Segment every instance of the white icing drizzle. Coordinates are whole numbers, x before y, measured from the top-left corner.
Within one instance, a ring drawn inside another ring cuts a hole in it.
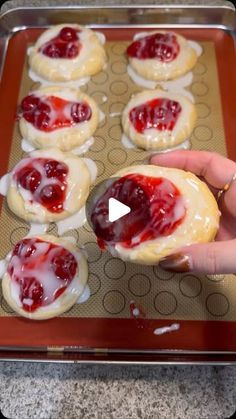
[[[45,234],[49,226],[48,224],[44,224],[30,223],[30,229],[26,237],[35,236],[43,234]]]
[[[30,306],[33,304],[33,300],[30,298],[24,298],[22,302],[24,303],[22,304],[26,304]]]
[[[83,206],[78,212],[70,216],[65,219],[61,220],[57,222],[58,235],[62,235],[66,232],[73,229],[76,229],[84,225],[86,222],[87,221],[86,216],[85,206]]]
[[[21,142],[21,147],[24,152],[28,153],[35,150],[35,147],[27,140],[23,138]]]
[[[189,86],[192,82],[193,78],[193,74],[194,73],[190,72],[179,78],[174,80],[166,81],[160,81],[158,82],[145,79],[136,73],[130,65],[128,65],[127,70],[130,77],[137,85],[150,89],[154,89],[158,86],[160,86],[164,90],[181,94],[186,97],[193,102],[194,102],[194,96],[189,91],[185,90],[185,87]]]
[[[178,93],[186,97],[193,102],[194,102],[194,97],[189,91],[185,90],[185,88],[192,84],[193,78],[193,72],[189,72],[183,76],[178,78],[178,79],[168,81],[158,82],[157,84],[161,86],[161,88],[167,91]]]
[[[105,95],[103,95],[102,98],[102,103],[106,103],[108,99],[109,98]]]
[[[106,41],[106,37],[103,33],[96,31],[95,32],[95,33],[97,36],[101,44],[104,45]]]
[[[186,140],[182,143],[178,145],[171,148],[169,148],[162,150],[158,150],[154,151],[153,150],[151,154],[157,154],[164,153],[176,150],[181,149],[187,150],[190,149],[191,145],[191,143],[189,139]]]
[[[164,89],[165,88],[166,90],[170,90],[170,91],[186,87],[190,85],[192,85],[191,84],[193,80],[193,73],[191,72],[189,72],[184,75],[178,78],[178,79],[167,81],[160,82]]]
[[[198,43],[194,41],[190,40],[187,41],[191,48],[195,50],[198,57],[201,55],[202,55],[203,50],[202,46]]]
[[[54,290],[61,286],[61,282],[50,267],[50,262],[57,253],[59,246],[48,251],[49,258],[44,261],[41,261],[39,269],[36,267],[30,268],[30,265],[24,267],[24,273],[28,276],[36,277],[37,281],[42,284],[44,291],[44,301],[50,303],[45,306],[41,306],[37,311],[45,311],[60,307],[60,297],[53,301]],[[80,283],[78,271],[65,291],[68,294],[77,294],[78,296],[82,294],[84,290],[84,285]],[[11,296],[19,307],[23,307],[19,297],[20,295],[20,286],[16,281],[12,280],[10,284],[11,292]],[[42,254],[47,253],[51,242],[42,242],[35,244],[36,250],[31,258],[35,259]],[[10,254],[11,262],[14,267],[14,275],[20,277],[22,273],[22,266],[19,257],[15,255],[11,259],[11,252]],[[76,253],[70,252],[74,255],[79,267],[81,255],[77,251]],[[33,302],[32,298],[23,299],[23,303],[31,305]],[[67,241],[71,241],[70,237]]]
[[[123,133],[122,136],[121,141],[124,147],[128,149],[136,149],[139,147],[136,147],[136,145],[132,143],[132,141],[126,136],[127,135]]]
[[[76,245],[76,238],[73,236],[66,236],[66,240],[73,244],[74,245]]]
[[[201,45],[195,41],[189,40],[187,40],[188,43],[190,47],[196,51],[197,56],[199,56],[201,55],[203,50]],[[150,35],[150,33],[148,32],[139,32],[141,33],[136,33],[133,38],[134,42],[135,41],[146,36]]]
[[[75,80],[66,81],[60,82],[56,81],[58,82],[49,81],[43,78],[38,75],[31,69],[29,69],[29,73],[28,71],[29,76],[34,82],[38,82],[45,86],[49,86],[54,85],[68,87],[73,87],[77,88],[86,84],[90,81],[90,77],[86,77]]]
[[[3,277],[6,272],[7,268],[7,263],[6,259],[2,259],[4,260],[0,260],[0,278],[4,278]]]
[[[32,193],[28,190],[24,189],[20,184],[17,184],[17,188],[18,190],[25,202],[25,207],[29,202],[31,210],[32,209],[34,205],[36,209],[40,208],[41,206],[37,201],[37,197],[40,197],[40,194],[42,190],[48,186],[54,185],[58,185],[62,187],[62,183],[56,178],[48,178],[45,174],[44,166],[35,159],[32,159],[28,157],[19,162],[15,169],[15,173],[16,172],[27,163],[32,165],[33,168],[39,172],[41,176],[41,180],[40,184],[34,192],[35,193]],[[62,164],[59,161],[58,165]],[[33,199],[33,203],[31,202]]]
[[[36,201],[32,202],[32,195],[30,191],[25,189],[19,184],[16,185],[12,172],[3,176],[0,180],[0,193],[6,195],[11,183],[18,191],[21,195],[24,201],[24,206],[26,211],[32,213],[39,214],[43,213],[44,209],[41,204]],[[68,190],[65,198],[64,209],[69,212],[73,212],[74,204],[73,190],[78,181],[78,173],[77,162],[70,162],[70,176],[68,182]],[[78,228],[86,222],[85,210],[81,209],[80,211],[65,220],[58,221],[60,234],[63,234],[64,232],[73,228]],[[43,150],[39,151],[36,151],[30,156],[23,159],[15,166],[14,171],[20,170],[27,163],[32,161],[34,157],[50,157],[50,151]],[[45,233],[48,227],[48,224],[42,224],[38,223],[31,223],[30,226],[31,226],[27,236],[30,236]],[[41,183],[38,189],[41,190],[48,183],[52,184],[57,183],[57,179],[47,178],[43,175],[42,169],[37,162],[33,165],[35,169],[39,171],[42,176]],[[95,181],[97,173],[97,165],[90,159],[85,158],[84,161],[90,173],[91,182]],[[54,157],[60,161],[62,157],[55,155]]]
[[[113,112],[108,115],[111,117],[111,118],[119,116],[121,116],[121,112]]]
[[[15,281],[11,281],[10,286],[11,292],[11,296],[16,303],[19,307],[22,307],[22,304],[19,297],[20,293],[20,285]]]
[[[128,64],[127,69],[127,71],[130,77],[134,83],[142,87],[144,87],[150,89],[155,89],[157,83],[158,82],[145,79],[136,73],[132,67]]]
[[[94,142],[94,138],[92,137],[91,136],[88,140],[81,145],[69,151],[72,153],[76,155],[81,155],[86,153],[93,144]],[[32,145],[25,139],[22,139],[21,143],[21,147],[24,152],[29,153],[37,149]],[[103,119],[99,120],[102,121],[105,117],[104,113],[101,112],[102,116],[103,114]]]
[[[159,176],[166,178],[172,182],[181,192],[184,191],[182,196],[186,211],[186,216],[184,220],[178,227],[173,234],[163,237],[159,237],[155,239],[143,241],[135,248],[131,248],[127,249],[119,243],[115,244],[111,243],[107,247],[108,251],[112,250],[112,255],[120,258],[125,261],[127,260],[135,262],[142,253],[148,251],[150,258],[153,263],[161,257],[166,256],[168,249],[178,248],[195,243],[199,234],[206,237],[211,228],[219,228],[219,220],[216,215],[217,207],[212,212],[209,208],[209,201],[205,199],[201,191],[201,185],[198,180],[191,173],[187,177],[176,171],[160,167]],[[141,170],[140,166],[131,167],[127,172],[123,171],[121,176],[139,172],[139,168],[141,173],[145,176],[154,176],[153,167],[148,165]]]
[[[29,56],[33,50],[33,46],[29,47],[27,49],[27,55]]]
[[[180,149],[184,149],[186,150],[190,149],[191,145],[191,143],[189,139],[186,139],[185,141],[178,145],[170,148],[167,148],[163,150],[148,150],[151,151],[151,154],[164,153]],[[138,147],[126,136],[127,135],[123,133],[122,136],[121,141],[124,147],[128,149],[138,149]]]
[[[199,56],[201,55],[203,50],[201,45],[195,41],[189,40],[187,40],[188,43],[190,47],[196,51],[197,56]],[[139,32],[141,33],[136,33],[133,38],[134,42],[135,41],[146,36],[150,35],[150,33],[148,32]]]
[[[54,256],[58,255],[59,246],[50,249],[50,242],[34,242],[35,250],[33,254],[30,258],[32,260],[32,264],[25,264],[23,268],[21,260],[18,255],[13,255],[11,259],[11,264],[14,268],[14,278],[22,278],[22,273],[27,277],[35,277],[38,282],[43,286],[45,296],[43,301],[47,302],[52,303],[55,290],[63,285],[63,281],[60,280],[59,281],[54,272],[51,268],[51,262]],[[34,262],[43,254],[45,254],[48,253],[48,258],[44,260],[41,258],[39,267],[35,266]],[[14,288],[12,289],[13,293],[17,291],[15,285],[18,283],[14,280],[10,282]],[[17,287],[19,292],[19,285],[18,287]],[[21,301],[19,305],[22,305]],[[31,304],[34,302],[32,300]]]
[[[177,79],[168,81],[163,81],[157,82],[146,79],[137,74],[133,68],[129,64],[127,70],[131,79],[138,85],[151,89],[155,89],[155,87],[159,85],[165,90],[179,93],[185,96],[194,103],[194,98],[190,91],[186,91],[188,90],[184,89],[192,83],[193,76],[192,71],[183,76]],[[201,55],[203,50],[201,45],[194,41],[188,40],[187,42],[191,48],[195,50],[198,57]],[[142,32],[134,35],[134,40],[137,40],[148,35],[148,32]]]
[[[91,296],[91,292],[89,287],[90,286],[86,285],[83,292],[78,299],[76,303],[79,304],[86,302],[90,297]]]
[[[183,89],[184,90],[176,91],[176,92],[181,94],[187,98],[193,103],[195,103],[195,101],[194,97],[190,91]]]
[[[80,250],[82,254],[87,260],[89,257],[89,255],[85,247],[83,246],[85,245],[80,245]]]
[[[5,174],[5,175],[1,177],[0,182],[0,194],[4,196],[8,195],[7,194],[7,192],[10,186],[11,179],[11,175],[12,174],[9,173]]]
[[[163,230],[170,222],[173,226],[176,221],[177,221],[183,217],[185,213],[185,202],[182,196],[175,197],[175,205],[173,209],[173,213],[171,215],[167,213],[163,216],[162,225]],[[168,203],[167,196],[172,198],[174,190],[174,184],[170,183],[168,179],[164,178],[162,182],[158,187],[159,196],[161,196],[162,192],[166,193],[166,202]],[[141,238],[143,234],[145,237],[145,230],[149,231],[150,225],[149,221],[143,231],[136,236],[132,237],[131,241],[131,245],[142,244]],[[152,211],[152,205],[150,202],[150,210],[152,214],[151,226],[158,226],[159,222],[159,212]],[[169,198],[169,202],[171,202],[171,198]]]
[[[92,184],[96,179],[97,175],[97,167],[94,161],[89,158],[83,158],[82,160],[84,161],[88,168],[91,176],[91,180]]]
[[[176,331],[180,329],[180,324],[176,323],[173,323],[172,325],[164,327],[158,328],[155,329],[153,333],[154,333],[154,334],[159,336],[160,335],[174,331]]]
[[[99,122],[102,122],[105,118],[105,113],[100,110],[99,111]]]
[[[132,312],[135,317],[138,317],[140,314],[140,312],[138,308],[134,308],[132,311]]]
[[[77,123],[73,121],[71,114],[73,107],[74,102],[80,104],[82,100],[77,100],[76,96],[74,91],[72,92],[65,91],[64,94],[59,92],[55,92],[54,96],[61,99],[66,100],[66,104],[62,108],[61,110],[58,110],[55,105],[53,105],[49,99],[49,95],[42,95],[40,91],[36,91],[32,93],[38,98],[41,98],[44,104],[48,106],[50,110],[49,117],[49,126],[53,127],[59,116],[60,118],[60,112],[69,122],[69,126],[61,127],[54,127],[51,132],[44,134],[40,132],[39,136],[42,136],[44,139],[44,135],[49,138],[49,137],[54,138],[58,136],[58,132],[63,135],[63,132],[69,132],[68,130],[71,128],[77,127],[79,126],[82,133],[86,134],[86,129],[89,130],[86,126],[87,121],[79,122]],[[29,144],[23,142],[22,147],[24,151],[28,151],[33,151],[30,148]],[[30,124],[31,133],[41,131],[34,127]],[[104,113],[100,111],[99,117],[101,122],[105,117]],[[23,146],[27,149],[24,150]]]
[[[86,153],[93,144],[94,142],[94,138],[92,137],[90,137],[86,142],[79,146],[71,150],[72,153],[76,155],[81,155]]]
[[[149,241],[147,240],[142,241],[142,239],[150,228],[154,228],[160,224],[159,216],[162,211],[155,211],[153,206],[155,201],[150,201],[150,210],[152,215],[152,219],[147,222],[145,227],[142,232],[132,237],[131,242],[131,246],[138,245],[140,247],[157,240],[153,239]],[[175,197],[175,205],[171,214],[164,211],[161,227],[164,229],[166,225],[170,224],[173,225],[180,219],[184,216],[186,208],[186,203],[184,198],[180,195]],[[175,185],[167,178],[163,178],[163,181],[158,186],[158,199],[162,199],[163,193],[165,194],[165,200],[168,205],[172,202],[172,198],[174,195],[174,191]],[[123,255],[125,255],[125,252],[129,252],[129,256],[136,252],[136,249],[127,249],[123,247],[121,243],[110,242],[106,242],[106,247],[113,256],[117,256],[117,253],[124,261]],[[117,229],[115,234],[119,235],[121,231]],[[160,248],[157,244],[156,249],[157,254]],[[135,171],[129,170],[129,174],[136,173]],[[172,238],[171,234],[165,237],[166,241],[168,237]],[[134,166],[133,170],[135,170],[137,166]],[[124,185],[124,192],[126,188]]]
[[[135,41],[139,39],[149,35],[151,33],[147,32],[138,32],[140,33],[136,33],[133,37],[134,42]]]
[[[48,94],[43,91],[39,90],[41,89],[31,91],[30,94],[32,94],[36,96],[45,102],[46,101],[48,100],[48,96],[51,96],[57,97],[64,100],[68,102],[78,102],[77,91],[74,89],[70,89],[66,88],[65,90],[63,86],[58,88],[53,92],[53,96],[49,92]],[[66,117],[69,119],[71,118],[71,103],[66,103],[68,104],[64,107],[63,112],[65,112]],[[51,102],[47,102],[47,103],[51,109],[52,107]]]
[[[193,102],[194,102],[194,96],[188,90],[184,89],[190,85],[191,85],[193,78],[193,73],[189,72],[183,76],[178,78],[174,80],[166,81],[160,81],[158,82],[145,79],[136,73],[130,65],[128,65],[127,69],[128,73],[131,78],[136,84],[149,89],[154,89],[158,86],[159,86],[164,90],[172,92],[178,93],[186,97]]]

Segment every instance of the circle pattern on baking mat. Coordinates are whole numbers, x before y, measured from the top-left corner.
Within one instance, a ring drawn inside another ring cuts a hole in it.
[[[103,301],[103,306],[106,312],[108,312],[110,314],[118,314],[122,312],[125,306],[125,297],[120,291],[116,290],[110,290],[112,291],[108,291],[104,296]]]
[[[148,276],[140,273],[139,273],[132,275],[129,279],[128,286],[129,290],[134,296],[143,297],[147,295],[150,292],[151,288],[151,281]]]
[[[118,279],[122,278],[125,274],[126,270],[126,266],[124,262],[120,259],[116,258],[111,258],[105,263],[104,268],[104,272],[107,277],[111,279]]]
[[[91,296],[93,296],[98,293],[101,287],[101,282],[100,278],[97,274],[90,272],[88,278],[88,285],[90,290]]]
[[[223,294],[218,292],[213,293],[209,294],[206,300],[206,306],[209,313],[214,316],[218,317],[222,317],[226,315],[228,313],[230,306],[228,298]]]
[[[157,312],[161,314],[162,315],[169,315],[174,314],[176,310],[178,305],[177,300],[174,294],[170,292],[166,291],[161,291],[163,292],[158,293],[155,298],[154,301],[154,306]]]
[[[162,269],[157,266],[154,266],[153,269],[154,274],[158,279],[163,280],[168,280],[172,279],[175,275],[175,273],[167,271],[162,270]]]
[[[202,289],[202,285],[201,280],[197,277],[193,275],[187,275],[183,277],[182,277],[179,283],[179,287],[181,292],[185,297],[192,298],[198,297],[200,294]]]
[[[236,282],[234,276],[214,277],[210,276],[198,277],[194,275],[176,274],[162,270],[156,266],[152,267],[137,265],[123,262],[116,258],[112,259],[111,254],[106,251],[102,252],[95,241],[95,237],[90,227],[86,224],[81,229],[67,233],[76,238],[78,246],[84,247],[88,254],[89,274],[88,283],[90,287],[92,298],[82,304],[77,304],[63,316],[98,317],[115,317],[130,318],[129,301],[134,300],[144,308],[147,318],[159,318],[174,315],[176,319],[193,319],[197,320],[206,318],[221,320],[236,320],[236,305],[232,301],[236,293]],[[80,89],[93,97],[106,117],[99,125],[94,135],[94,142],[85,156],[92,159],[97,164],[98,172],[96,184],[113,174],[122,167],[134,164],[144,164],[145,159],[150,153],[137,149],[127,150],[121,143],[122,130],[121,125],[121,113],[133,94],[139,92],[144,89],[132,82],[126,71],[127,60],[125,54],[126,48],[129,42],[106,42],[105,48],[109,58],[107,68],[91,78],[90,82]],[[192,149],[207,149],[216,151],[222,154],[226,154],[220,95],[215,57],[214,44],[209,42],[203,42],[204,54],[199,58],[196,66],[193,71],[193,82],[189,89],[194,96],[198,115],[196,126],[190,139]],[[28,233],[28,227],[11,214],[4,204],[0,222],[1,236],[1,257],[5,257],[13,245]],[[21,138],[16,124],[14,128],[12,149],[9,164],[9,170],[26,154],[21,151]],[[18,102],[32,89],[33,83],[27,76],[26,64],[23,73],[23,81]],[[8,307],[0,307],[0,315],[7,315]],[[55,225],[51,224],[50,229],[51,233],[56,234]]]

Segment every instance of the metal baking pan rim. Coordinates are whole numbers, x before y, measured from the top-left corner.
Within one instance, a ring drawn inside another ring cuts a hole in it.
[[[210,28],[214,29],[229,30],[231,33],[232,31],[233,30],[226,25],[219,24],[214,25],[208,24],[167,24],[134,24],[136,25],[130,24],[123,24],[125,25],[117,24],[92,24],[87,26],[93,29],[115,29],[124,28],[131,29],[135,27],[136,29],[155,28],[169,29],[167,28],[176,29],[184,28],[189,29],[199,29],[201,28],[206,29],[210,29]],[[38,28],[35,26],[17,26],[9,33],[8,37],[9,36],[23,30]],[[47,28],[51,25],[49,24],[44,26],[40,24],[40,28]],[[232,32],[232,36],[234,35]]]
[[[100,364],[127,365],[203,365],[236,365],[236,360],[235,353],[217,354],[174,354],[156,354],[160,359],[133,359],[131,353],[129,359],[124,359],[121,354],[73,354],[81,357],[79,358],[72,358],[73,353],[45,352],[32,352],[32,354],[25,352],[20,352],[14,353],[14,351],[9,351],[3,356],[0,351],[0,361],[26,362],[63,363],[70,363],[98,365]],[[202,359],[202,356],[210,358],[208,360]],[[138,356],[137,354],[133,354],[133,357]],[[23,354],[27,356],[22,357]]]
[[[137,11],[137,15],[146,15],[148,11],[166,11],[171,12],[186,11],[188,10],[197,12],[209,10],[209,14],[213,9],[219,13],[219,19],[221,19],[223,10],[227,15],[225,21],[212,22],[209,15],[207,17],[209,21],[195,23],[188,17],[184,17],[184,21],[175,23],[168,22],[164,23],[155,22],[151,23],[139,23],[134,21],[130,21],[131,17],[130,16],[126,17],[127,21],[117,22],[114,14],[114,21],[109,23],[96,23],[96,14],[95,16],[94,23],[89,23],[88,26],[96,28],[97,27],[101,28],[134,27],[140,28],[149,27],[169,27],[176,28],[180,27],[205,28],[216,28],[233,31],[235,28],[235,6],[229,2],[221,5],[204,4],[204,5],[194,4],[164,4],[146,5],[148,4],[138,5],[133,4],[131,5],[91,5],[51,6],[39,6],[35,7],[29,6],[18,7],[7,10],[6,12],[0,13],[0,26],[2,21],[6,20],[2,26],[4,32],[1,34],[6,36],[12,33],[31,27],[41,27],[43,28],[56,22],[49,22],[48,16],[45,16],[46,24],[43,21],[34,23],[15,25],[13,19],[15,14],[18,21],[25,17],[19,13],[31,12],[38,17],[39,16],[38,11],[43,11],[47,12],[53,11],[57,12],[80,11],[93,11],[100,10],[113,13],[115,10],[128,11]],[[218,16],[213,17],[217,20]],[[11,21],[7,19],[11,17]],[[103,14],[103,19],[105,18]]]
[[[20,6],[12,8],[2,13],[2,16],[12,12],[21,10],[25,9],[29,10],[46,9],[66,10],[83,9],[138,9],[136,8],[143,9],[176,9],[180,8],[182,9],[187,8],[191,9],[196,8],[196,9],[201,8],[199,9],[206,8],[215,9],[224,8],[229,9],[234,11],[235,7],[233,3],[227,2],[220,5],[215,5],[211,3],[201,4],[198,3],[194,4],[169,3],[171,4],[166,3],[160,4],[126,4],[128,5],[123,4],[121,5],[118,3],[110,5],[104,4],[96,5],[90,4],[84,5],[57,5],[45,6],[47,5],[41,6]]]
[[[116,364],[136,364],[141,365],[170,364],[213,365],[217,364],[224,365],[232,365],[236,363],[222,360],[218,362],[216,361],[173,361],[135,361],[129,360],[125,361],[103,360],[96,359],[92,360],[69,360],[65,359],[61,360],[41,360],[33,359],[7,358],[8,360],[17,361],[21,360],[25,362],[30,362],[33,360],[36,362],[53,362],[76,363],[87,363],[96,364],[100,363],[109,364],[111,363]],[[190,351],[174,350],[148,351],[111,350],[113,349],[105,350],[100,354],[130,354],[128,355],[137,354],[144,355],[148,354],[175,355],[181,357],[187,355],[236,355],[236,352],[228,351]],[[11,9],[0,16],[0,19],[8,14],[22,9],[29,10],[33,10],[37,13],[37,9],[43,9],[48,10],[52,9],[63,10],[74,9],[78,10],[91,8],[92,9],[97,9],[101,6],[78,6],[64,7],[60,6],[54,7],[40,7],[35,8],[31,7],[19,8]],[[132,9],[136,7],[147,9],[175,9],[179,7],[178,5],[168,5],[168,7],[159,5],[141,6],[143,5],[131,6],[117,6],[106,6],[105,9],[114,9],[118,8],[127,9]],[[196,25],[192,24],[186,25],[182,24],[175,24],[157,25],[164,27],[186,27],[198,28],[209,27],[214,28],[227,29],[227,26],[223,25],[210,25],[212,24]],[[208,7],[208,5],[202,6],[185,5],[180,8],[209,9],[219,8],[219,6]],[[139,28],[157,26],[149,24],[144,25],[130,24],[125,27],[135,27]],[[93,350],[89,351],[85,349],[81,350],[78,348],[73,351],[77,351],[77,354],[82,353],[88,353],[96,355]],[[93,27],[110,28],[118,27],[115,25],[96,25]],[[18,30],[26,29],[31,26],[22,26],[18,28],[15,28],[14,33]],[[222,8],[228,9],[234,12],[234,6],[233,8],[222,5]],[[0,350],[0,361],[7,359],[1,357],[1,351],[7,349],[2,347]],[[11,352],[8,347],[9,354],[17,349],[11,347]],[[72,349],[68,352],[66,347],[64,353],[73,353]],[[30,352],[24,348],[25,353]],[[7,51],[7,39],[5,45]],[[33,347],[31,351],[36,350]],[[44,351],[45,355],[48,351]],[[3,59],[4,64],[4,56]]]
[[[115,348],[117,349],[109,348],[111,349],[103,348],[76,347],[59,346],[39,347],[7,346],[0,346],[0,359],[1,357],[1,352],[6,351],[10,353],[17,351],[27,353],[37,352],[43,354],[54,353],[73,354],[87,354],[96,356],[97,355],[145,355],[162,355],[173,356],[200,355],[208,356],[217,355],[223,356],[228,355],[236,355],[236,351],[212,350],[207,351],[199,350],[170,349],[159,349],[155,350],[147,349],[142,350],[140,349],[129,349]]]
[[[226,361],[222,360],[216,361],[217,360],[211,361],[202,361],[204,360],[198,361],[185,360],[171,361],[137,361],[127,360],[129,361],[121,360],[89,360],[83,359],[85,360],[51,359],[45,359],[29,358],[25,359],[13,358],[0,358],[0,362],[16,362],[33,363],[47,363],[74,364],[97,365],[136,365],[141,366],[170,365],[183,365],[216,366],[232,366],[236,365],[236,361]]]
[[[136,365],[140,366],[171,365],[183,365],[216,366],[236,366],[236,361],[226,361],[222,360],[216,361],[217,360],[211,361],[193,361],[189,360],[180,361],[182,360],[174,361],[136,361],[128,360],[130,361],[120,360],[89,360],[83,359],[85,360],[80,360],[44,359],[40,359],[30,358],[26,359],[12,358],[0,358],[0,362],[8,362],[41,363],[79,364],[92,365]]]

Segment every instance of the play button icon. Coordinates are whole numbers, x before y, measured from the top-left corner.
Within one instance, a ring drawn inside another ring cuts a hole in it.
[[[130,207],[126,205],[114,198],[109,198],[108,203],[108,218],[109,222],[113,222],[118,220],[129,213],[130,213],[131,209]]]
[[[115,243],[124,242],[128,243],[134,237],[144,230],[150,218],[149,200],[144,189],[135,177],[113,177],[103,181],[95,186],[90,194],[86,204],[86,214],[88,222],[98,239],[99,243]]]
[[[161,177],[153,177],[131,172],[120,177],[112,177],[102,182],[94,187],[86,203],[86,210],[87,219],[91,227],[97,238],[97,242],[102,249],[110,249],[120,245],[124,248],[133,248],[146,241],[152,240],[161,237],[169,236],[182,222],[186,213],[185,205],[180,192],[174,184],[169,179]]]

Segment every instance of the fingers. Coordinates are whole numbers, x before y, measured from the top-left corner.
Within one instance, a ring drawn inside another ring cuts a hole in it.
[[[159,264],[162,269],[169,270],[175,272],[194,272],[210,274],[219,274],[236,273],[236,239],[227,241],[217,242],[202,244],[195,244],[182,248],[179,253],[172,254],[161,260]]]
[[[180,150],[176,151],[155,155],[150,159],[150,163],[162,166],[169,167],[179,168],[194,173],[198,176],[204,177],[207,182],[214,187],[219,189],[223,188],[224,185],[230,181],[233,175],[236,171],[236,163],[218,154],[210,152],[204,151],[197,151]]]

